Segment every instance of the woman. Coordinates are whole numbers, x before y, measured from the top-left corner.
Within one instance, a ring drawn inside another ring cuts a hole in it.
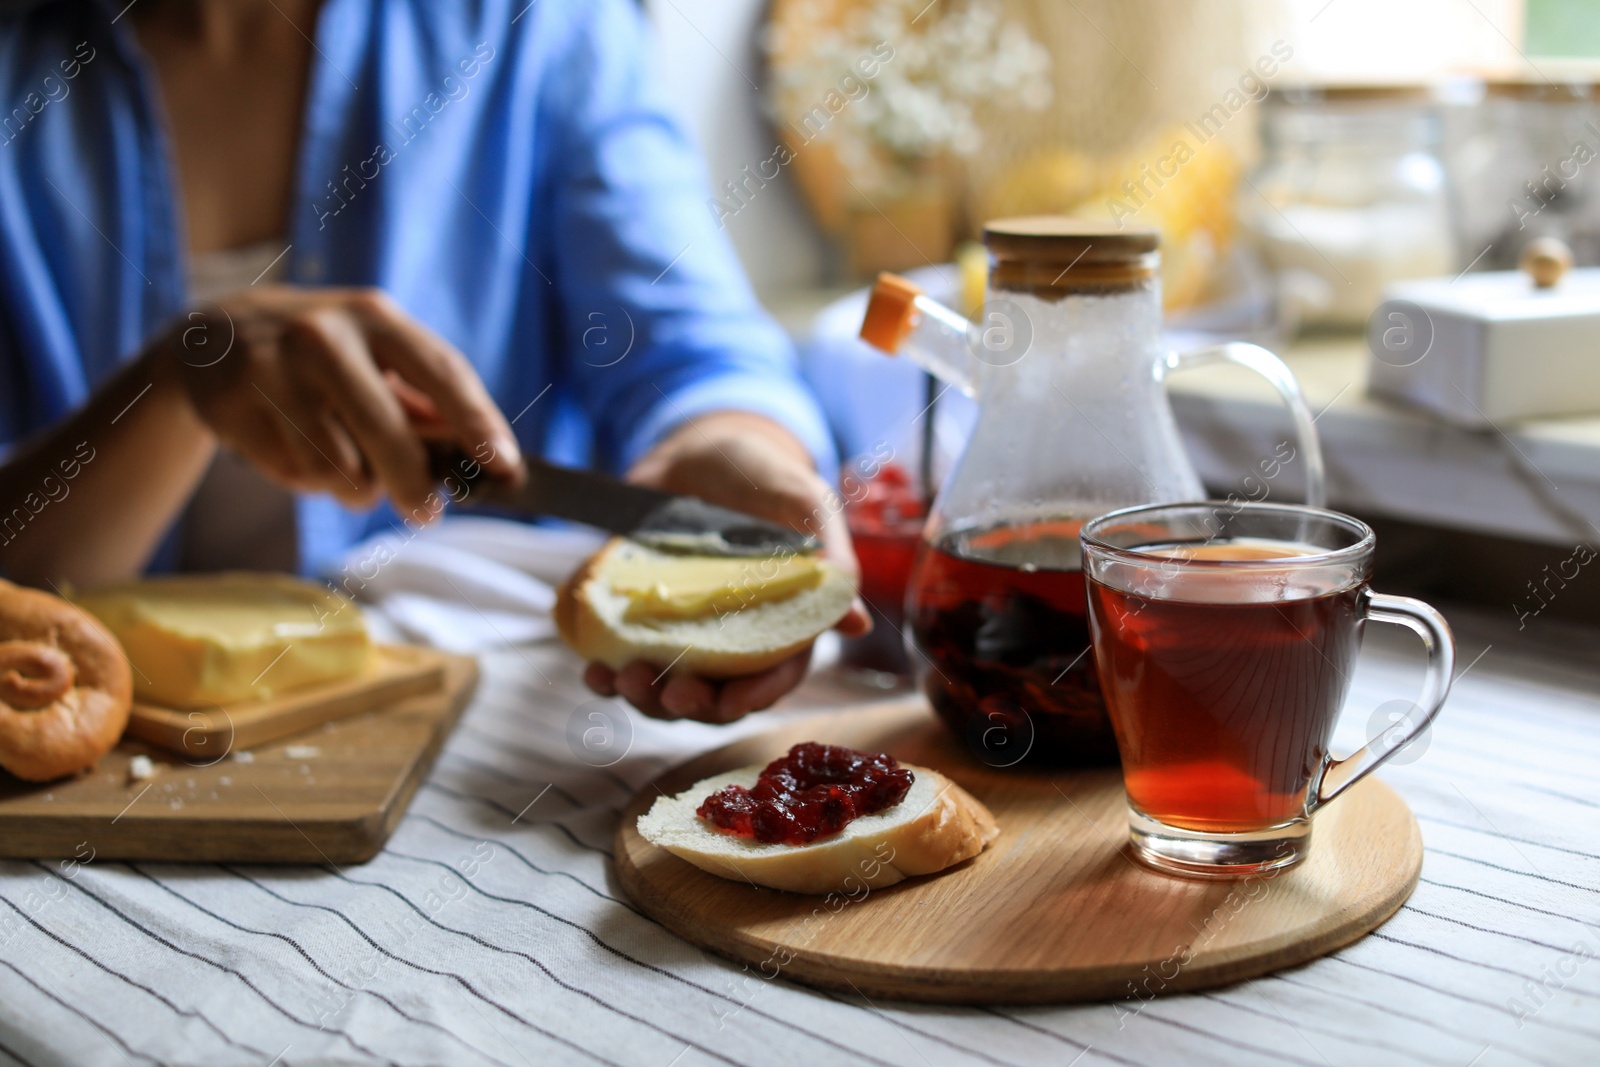
[[[365,536],[432,510],[425,443],[438,439],[482,457],[493,476],[516,480],[523,447],[569,462],[595,461],[661,488],[695,493],[787,522],[823,514],[830,551],[853,567],[841,521],[824,504],[830,443],[781,333],[761,312],[704,207],[707,192],[693,153],[642,71],[648,46],[640,13],[628,0],[547,0],[444,5],[408,0],[141,0],[129,5],[60,0],[8,5],[0,25],[0,181],[0,440],[7,448],[0,484],[0,565],[19,581],[100,583],[154,567],[291,566],[313,574]],[[718,684],[691,677],[662,680],[644,663],[616,672],[591,664],[585,680],[603,695],[620,694],[649,714],[726,721],[770,704],[803,676],[804,655],[761,675]],[[841,628],[867,626],[857,609]]]

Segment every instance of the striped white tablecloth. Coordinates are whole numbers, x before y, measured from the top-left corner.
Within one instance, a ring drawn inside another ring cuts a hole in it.
[[[77,869],[25,862],[0,863],[0,1064],[35,1064],[607,1064],[660,1067],[712,1064],[1336,1064],[1600,1064],[1600,664],[1593,636],[1457,616],[1466,670],[1423,758],[1385,772],[1419,814],[1427,849],[1421,884],[1407,906],[1378,932],[1324,960],[1223,990],[1113,1006],[983,1009],[873,1003],[758,979],[672,936],[620,899],[607,862],[619,806],[661,767],[773,721],[721,728],[634,719],[629,756],[604,771],[580,763],[566,741],[569,717],[587,701],[568,656],[551,646],[490,654],[481,691],[383,854],[352,869],[92,863]],[[1374,627],[1339,740],[1353,744],[1384,700],[1414,696],[1420,654]],[[813,680],[780,716],[843,700],[827,679]]]

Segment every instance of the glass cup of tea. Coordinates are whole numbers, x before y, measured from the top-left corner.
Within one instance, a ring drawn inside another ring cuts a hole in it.
[[[1369,590],[1375,535],[1358,519],[1312,507],[1274,504],[1193,503],[1126,508],[1092,520],[1081,531],[1092,645],[1123,767],[1134,853],[1157,869],[1199,877],[1234,877],[1291,866],[1308,854],[1313,814],[1425,730],[1439,712],[1453,680],[1454,642],[1446,620],[1425,602]],[[1428,659],[1419,716],[1341,760],[1330,756],[1329,741],[1357,659],[1363,625],[1368,620],[1401,624],[1421,636]]]

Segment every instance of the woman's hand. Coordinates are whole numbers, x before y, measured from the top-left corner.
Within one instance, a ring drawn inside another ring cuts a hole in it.
[[[158,341],[152,355],[177,377],[196,412],[222,444],[238,452],[287,489],[328,493],[353,507],[368,507],[386,493],[400,512],[428,521],[438,509],[425,440],[449,441],[480,460],[493,476],[516,482],[522,475],[519,449],[509,426],[464,355],[404,312],[380,290],[264,286],[242,290],[189,315]]]
[[[720,412],[690,420],[667,437],[632,469],[628,479],[675,493],[689,494],[792,527],[820,532],[829,560],[854,578],[858,569],[838,499],[816,472],[807,451],[789,432],[765,417],[740,412]],[[589,687],[604,697],[620,695],[652,717],[724,723],[770,706],[802,680],[810,658],[810,648],[759,674],[729,680],[712,680],[686,675],[665,676],[659,668],[637,661],[616,672],[599,663],[590,663],[583,678]],[[836,628],[847,637],[866,633],[872,622],[859,599]]]

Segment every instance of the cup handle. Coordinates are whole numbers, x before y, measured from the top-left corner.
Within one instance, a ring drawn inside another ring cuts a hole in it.
[[[1411,723],[1403,738],[1375,750],[1374,745],[1394,731],[1387,731],[1344,760],[1326,759],[1314,793],[1308,805],[1308,813],[1313,812],[1339,795],[1378,767],[1426,729],[1437,716],[1453,683],[1455,649],[1452,633],[1446,620],[1436,609],[1419,600],[1367,591],[1362,606],[1365,619],[1406,626],[1422,638],[1428,661],[1421,702],[1424,712],[1419,721]]]
[[[1172,352],[1167,355],[1165,370],[1173,370],[1222,363],[1234,363],[1255,371],[1271,383],[1289,409],[1305,464],[1305,503],[1316,508],[1326,507],[1325,472],[1323,457],[1313,419],[1293,372],[1276,354],[1260,346],[1243,342],[1232,342],[1184,352]]]

